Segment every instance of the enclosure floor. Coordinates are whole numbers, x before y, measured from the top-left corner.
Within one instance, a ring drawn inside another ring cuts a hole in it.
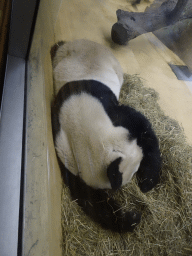
[[[168,64],[185,65],[175,54],[166,47],[151,33],[137,37],[136,39],[130,41],[127,46],[118,46],[111,43],[110,33],[112,25],[116,22],[116,10],[119,9],[135,11],[130,5],[128,1],[122,0],[95,1],[95,0],[78,1],[74,0],[69,1],[63,0],[61,3],[57,18],[54,25],[55,42],[62,40],[67,41],[83,38],[89,39],[108,46],[120,62],[124,71],[129,74],[137,74],[143,79],[145,85],[155,89],[159,93],[160,97],[159,103],[166,114],[175,119],[183,126],[189,143],[192,143],[192,82],[185,82],[177,79]],[[143,4],[139,7],[139,11],[143,11],[147,5],[147,3]]]
[[[191,82],[186,83],[177,79],[175,75],[170,68],[169,63],[176,65],[185,65],[176,55],[167,48],[151,33],[140,36],[131,41],[125,46],[118,46],[111,42],[111,27],[117,21],[116,16],[116,10],[119,9],[135,11],[131,6],[127,0],[41,0],[40,3],[34,35],[29,57],[28,70],[28,86],[27,95],[28,99],[27,108],[27,139],[26,160],[27,164],[26,168],[25,187],[25,202],[23,244],[23,255],[61,255],[61,196],[62,184],[60,172],[55,154],[52,136],[51,121],[51,104],[54,94],[50,49],[56,43],[61,40],[68,41],[84,38],[100,43],[109,47],[121,64],[124,72],[132,75],[136,74],[141,77],[145,86],[153,88],[159,93],[159,103],[165,114],[177,120],[183,127],[187,137],[188,142],[192,145],[192,103]],[[148,3],[140,5],[139,10],[143,11]]]

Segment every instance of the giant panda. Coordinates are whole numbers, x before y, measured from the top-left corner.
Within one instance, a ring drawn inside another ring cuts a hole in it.
[[[119,204],[113,198],[109,196],[108,190],[115,191],[129,182],[136,172],[139,187],[144,193],[152,189],[158,182],[160,174],[161,164],[161,160],[158,140],[153,130],[149,121],[140,113],[128,106],[120,105],[118,101],[120,91],[123,81],[123,72],[119,63],[107,47],[85,39],[69,42],[56,44],[51,50],[53,69],[53,75],[56,92],[56,96],[52,105],[52,126],[54,143],[62,175],[67,186],[69,187],[72,199],[76,200],[85,213],[104,228],[117,232],[124,232],[133,231],[134,227],[140,222],[141,214],[137,212],[129,212],[123,213]]]

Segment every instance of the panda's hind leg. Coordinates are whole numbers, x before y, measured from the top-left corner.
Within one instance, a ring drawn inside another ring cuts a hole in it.
[[[51,53],[51,60],[53,61],[54,58],[59,47],[65,44],[65,42],[63,41],[59,41],[58,43],[54,44],[51,48],[50,55]]]

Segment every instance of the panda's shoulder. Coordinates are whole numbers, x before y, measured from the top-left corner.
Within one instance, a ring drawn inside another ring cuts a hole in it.
[[[81,97],[84,101],[87,100],[87,105],[89,102],[89,107],[95,109],[95,112],[95,115],[100,113],[96,112],[99,111],[105,112],[114,125],[115,123],[118,106],[118,101],[115,95],[108,86],[96,80],[81,80],[77,81],[72,81],[65,84],[59,91],[54,101],[52,108],[52,119],[53,133],[57,134],[60,129],[60,122],[59,118],[60,111],[65,109],[65,106],[69,108],[69,105],[74,111],[74,107],[78,107],[76,100]],[[100,106],[94,103],[96,99],[100,104],[101,108],[96,109],[95,106]],[[67,103],[70,99],[73,100],[68,105]]]
[[[59,91],[55,99],[55,103],[59,109],[60,109],[64,102],[70,98],[75,95],[79,95],[83,93],[87,94],[91,97],[96,98],[103,106],[106,111],[108,109],[115,105],[118,105],[118,102],[116,96],[108,86],[96,80],[80,80],[78,81],[72,81],[65,84]]]

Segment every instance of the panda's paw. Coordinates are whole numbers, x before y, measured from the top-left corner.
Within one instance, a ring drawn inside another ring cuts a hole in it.
[[[129,212],[130,219],[132,219],[132,221],[131,225],[134,226],[140,223],[141,218],[141,214],[136,212]]]
[[[139,180],[138,183],[138,185],[140,189],[143,193],[145,193],[149,191],[155,187],[158,182],[158,178],[154,179],[156,178],[147,178],[143,180]]]
[[[136,212],[128,212],[124,214],[126,215],[125,216],[124,219],[127,220],[127,224],[125,220],[123,223],[123,225],[129,227],[128,230],[128,231],[132,232],[136,226],[140,223],[141,219],[141,214]],[[122,231],[124,228],[126,227],[122,228]]]

